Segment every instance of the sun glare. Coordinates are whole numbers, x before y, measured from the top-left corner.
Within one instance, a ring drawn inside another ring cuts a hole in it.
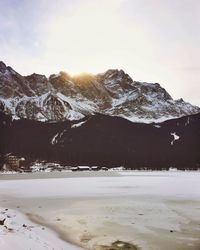
[[[123,0],[107,1],[101,1],[101,8],[99,8],[99,1],[94,1],[89,4],[80,5],[70,16],[57,16],[49,26],[47,41],[47,54],[51,63],[58,65],[65,65],[65,69],[71,74],[74,75],[83,72],[87,72],[98,73],[104,71],[109,68],[116,68],[121,67],[121,61],[127,61],[127,65],[130,64],[130,54],[133,55],[139,65],[142,57],[138,53],[138,47],[143,46],[143,51],[144,55],[149,54],[149,46],[143,36],[143,35],[135,25],[134,36],[130,36],[131,32],[130,28],[124,24],[123,16],[120,13],[120,5]]]

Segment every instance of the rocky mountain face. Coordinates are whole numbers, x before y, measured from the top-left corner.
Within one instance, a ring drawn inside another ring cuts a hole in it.
[[[123,166],[126,168],[139,169],[167,169],[171,167],[175,167],[181,169],[196,169],[200,168],[200,155],[199,151],[200,145],[200,114],[192,115],[170,120],[160,123],[154,123],[148,124],[131,122],[123,118],[106,115],[98,114],[84,118],[78,121],[48,122],[42,122],[24,119],[14,120],[9,116],[0,111],[0,134],[1,138],[0,149],[0,158],[9,153],[25,158],[27,160],[32,161],[40,159],[52,162],[56,161],[64,165],[73,166],[81,165],[114,167]]]
[[[185,102],[181,99],[177,100],[173,100],[166,90],[157,83],[147,83],[134,81],[122,70],[109,70],[102,74],[93,75],[91,74],[82,74],[72,77],[65,72],[61,72],[56,75],[51,75],[48,79],[45,75],[33,74],[29,76],[22,76],[10,67],[0,61],[0,110],[11,115],[15,118],[27,118],[32,120],[47,121],[77,120],[89,115],[97,113],[120,116],[132,121],[139,121],[143,122],[160,121],[192,114],[200,112],[200,108]]]

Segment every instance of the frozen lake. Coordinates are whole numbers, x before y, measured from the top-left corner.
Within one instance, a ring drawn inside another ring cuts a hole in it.
[[[112,172],[62,173],[53,173],[4,175],[0,175],[0,201],[1,207],[8,208],[26,215],[33,223],[41,225],[52,230],[50,233],[56,232],[63,241],[58,249],[70,249],[65,242],[69,242],[84,249],[126,249],[124,248],[105,248],[114,242],[119,241],[130,243],[137,247],[137,249],[152,250],[200,250],[200,172],[157,172],[125,171],[116,173]],[[37,249],[44,249],[40,245]]]

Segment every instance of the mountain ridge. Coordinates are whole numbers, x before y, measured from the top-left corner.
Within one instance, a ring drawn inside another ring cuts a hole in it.
[[[44,75],[34,73],[27,76],[22,76],[13,69],[0,61],[0,109],[6,113],[12,115],[16,118],[24,118],[43,121],[58,121],[68,119],[80,119],[87,115],[92,115],[96,113],[100,113],[110,115],[120,116],[132,121],[146,122],[161,121],[186,115],[194,114],[200,112],[200,108],[189,103],[185,102],[181,99],[177,100],[173,100],[169,93],[158,83],[150,83],[134,81],[131,77],[122,70],[110,69],[103,73],[95,75],[86,73],[74,76],[71,76],[67,73],[62,71],[58,74],[51,74],[48,78]]]

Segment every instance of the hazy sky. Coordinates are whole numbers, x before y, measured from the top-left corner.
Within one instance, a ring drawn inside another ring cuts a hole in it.
[[[200,0],[55,0],[0,0],[0,59],[20,73],[26,75],[35,72],[48,75],[63,70],[73,75],[82,72],[100,73],[110,68],[122,69],[129,74],[135,80],[151,82],[158,82],[175,98],[182,98],[200,106]]]

